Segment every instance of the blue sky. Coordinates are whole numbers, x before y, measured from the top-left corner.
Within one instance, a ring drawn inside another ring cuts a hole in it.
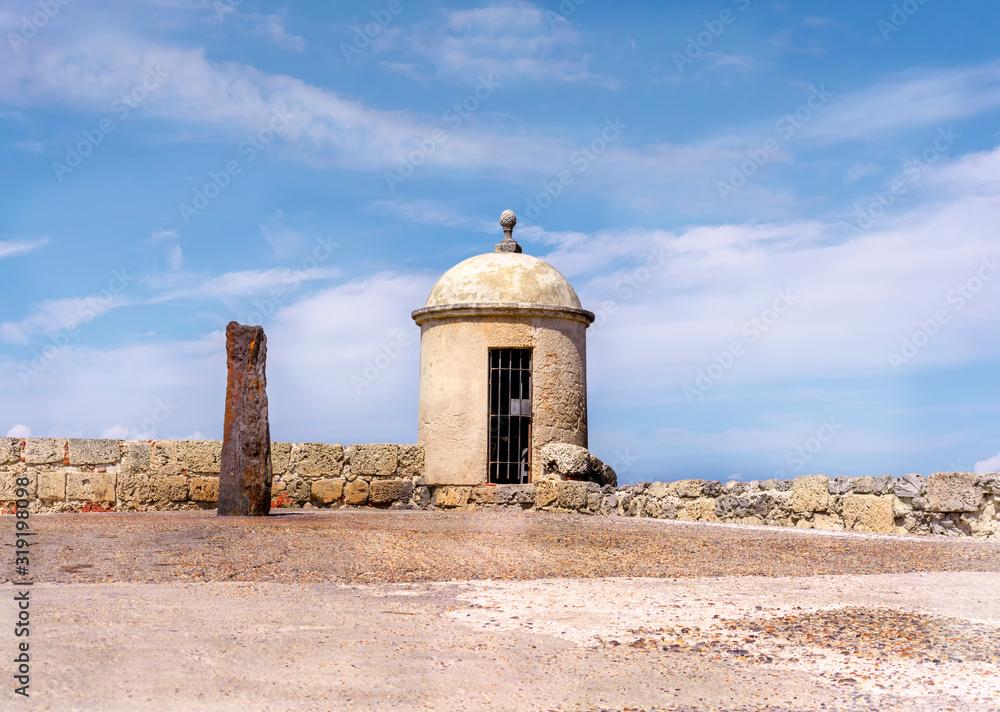
[[[493,249],[503,208],[518,213],[516,236],[526,251],[548,260],[567,276],[598,320],[589,331],[590,449],[617,468],[622,482],[690,477],[752,479],[810,474],[869,475],[1000,468],[1000,245],[1000,53],[995,2],[757,2],[600,3],[595,0],[421,4],[401,0],[325,3],[183,0],[118,2],[0,1],[0,434],[142,438],[221,437],[225,384],[224,326],[230,320],[262,324],[267,332],[271,430],[276,441],[415,442],[419,330],[410,319],[442,272],[464,258]]]

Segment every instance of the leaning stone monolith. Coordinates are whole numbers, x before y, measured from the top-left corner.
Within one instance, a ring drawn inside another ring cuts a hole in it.
[[[266,516],[270,510],[272,472],[265,372],[266,350],[266,337],[261,326],[245,326],[234,321],[227,324],[226,339],[228,363],[228,380],[225,409],[224,433],[220,469],[218,515],[241,516]]]

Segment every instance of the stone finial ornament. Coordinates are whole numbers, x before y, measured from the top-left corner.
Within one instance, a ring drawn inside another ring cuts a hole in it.
[[[499,243],[495,244],[495,252],[508,252],[521,253],[522,250],[519,244],[513,239],[512,234],[513,229],[517,222],[515,214],[510,210],[505,210],[500,217],[500,223],[504,231],[504,239]]]

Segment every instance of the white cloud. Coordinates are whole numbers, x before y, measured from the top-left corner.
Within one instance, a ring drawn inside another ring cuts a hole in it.
[[[0,322],[0,340],[10,343],[25,345],[29,343],[35,338],[41,336],[49,336],[65,330],[70,332],[80,325],[90,321],[112,310],[128,304],[130,300],[123,294],[114,294],[106,292],[79,298],[75,297],[45,300],[36,304],[28,315],[21,320]]]
[[[433,74],[444,79],[473,85],[483,76],[495,75],[500,81],[522,78],[541,83],[599,83],[612,87],[611,78],[591,72],[589,58],[582,50],[583,38],[566,19],[524,0],[509,0],[474,9],[446,11],[442,19],[419,24],[394,35],[379,45],[380,50],[398,47],[417,54],[432,66]],[[387,63],[386,68],[399,67],[408,76],[419,76],[412,63]]]
[[[0,259],[28,252],[47,244],[48,240],[43,238],[39,239],[29,240],[21,238],[17,238],[10,240],[0,240]]]
[[[252,14],[239,14],[239,25],[244,32],[252,37],[258,37],[266,39],[279,48],[298,52],[302,52],[305,47],[305,40],[300,36],[290,34],[285,27],[285,21],[282,16],[275,14],[264,15],[252,13]]]
[[[1000,452],[997,455],[982,461],[975,463],[974,468],[974,473],[979,474],[987,474],[1000,472]]]
[[[18,423],[9,430],[6,435],[8,437],[27,438],[31,436],[31,427]]]

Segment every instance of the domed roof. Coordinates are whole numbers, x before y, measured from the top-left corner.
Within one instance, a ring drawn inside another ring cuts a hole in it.
[[[543,260],[526,254],[513,252],[496,252],[470,257],[449,270],[440,278],[431,291],[425,306],[430,307],[465,304],[533,305],[560,308],[582,309],[581,302],[569,282],[559,271]]]

